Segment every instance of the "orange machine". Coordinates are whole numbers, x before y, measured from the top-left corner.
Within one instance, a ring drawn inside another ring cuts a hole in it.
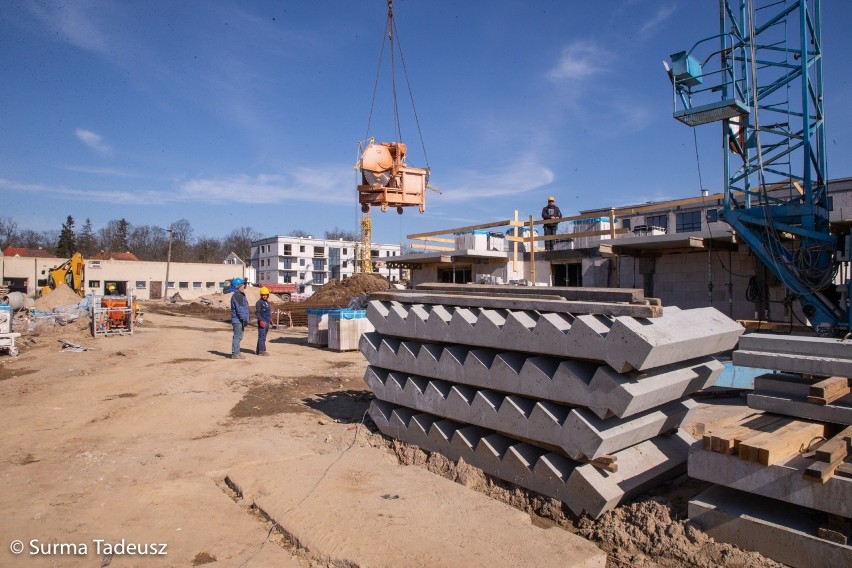
[[[371,206],[379,206],[384,213],[390,207],[396,207],[398,213],[402,213],[404,207],[417,206],[421,213],[425,212],[425,194],[428,181],[429,169],[408,167],[405,162],[407,147],[403,142],[386,142],[376,143],[371,141],[361,155],[359,166],[362,176],[362,184],[357,186],[362,211],[366,213]]]

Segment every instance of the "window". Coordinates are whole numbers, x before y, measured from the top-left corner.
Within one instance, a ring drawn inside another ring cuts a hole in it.
[[[175,282],[173,281],[169,281],[167,284],[167,288],[170,289],[174,289],[175,287]]]
[[[306,248],[304,245],[300,245],[300,252],[303,253],[305,252]]]
[[[193,289],[201,289],[202,287],[202,283],[199,281],[195,282],[193,282]]]
[[[214,288],[215,286],[215,282],[206,281],[205,284],[206,288]]]
[[[623,219],[622,222],[622,227],[626,229],[630,229],[631,227],[631,219]]]
[[[179,282],[179,288],[182,289],[189,289],[189,283],[187,282]]]
[[[101,284],[102,283],[98,280],[89,280],[88,283],[87,287],[92,288],[100,288]]]
[[[665,214],[661,215],[646,216],[646,224],[651,227],[657,227],[663,229],[668,229],[668,215]]]
[[[305,260],[304,258],[300,258],[299,261],[299,266],[305,266]]]
[[[323,247],[314,247],[313,257],[321,257],[325,255],[325,248]]]
[[[291,245],[287,244],[286,243],[283,247],[283,253],[281,253],[285,256],[289,256],[292,255],[292,250]]]
[[[306,275],[306,273],[304,272],[300,272],[299,275],[300,280],[304,280]]]
[[[314,271],[324,271],[325,269],[325,261],[320,259],[316,259],[313,261],[313,265],[312,267]]]
[[[710,209],[706,211],[706,219],[708,223],[717,222],[718,220],[718,215],[719,211],[716,209]]]
[[[135,288],[138,289],[146,289],[147,285],[147,282],[143,280],[144,281],[135,281]]]
[[[676,213],[676,232],[679,233],[701,231],[701,211],[692,211],[690,212]]]
[[[345,255],[349,254],[348,253],[348,249],[347,248],[343,248],[342,250],[342,254]]]
[[[325,280],[325,275],[322,273],[315,273],[313,274],[313,278],[312,280],[314,284],[323,284]]]

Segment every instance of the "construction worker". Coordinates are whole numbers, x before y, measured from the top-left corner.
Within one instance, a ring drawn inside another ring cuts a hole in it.
[[[258,322],[258,336],[256,350],[257,356],[270,356],[266,350],[266,338],[271,321],[271,309],[268,301],[269,295],[269,290],[266,286],[260,288],[260,298],[256,303],[256,315]]]
[[[232,295],[231,302],[231,320],[233,328],[233,332],[231,356],[232,359],[245,359],[240,350],[240,345],[243,335],[244,330],[250,319],[249,306],[248,301],[244,293],[246,285],[244,278],[237,277],[232,280],[232,284],[235,289]]]
[[[115,284],[110,283],[107,287],[107,295],[116,295],[117,293],[117,289]]]
[[[542,219],[545,220],[561,218],[562,216],[560,209],[556,205],[554,196],[549,196],[547,204],[542,210]],[[544,224],[544,236],[556,235],[558,223]],[[545,251],[553,251],[553,240],[545,240]]]

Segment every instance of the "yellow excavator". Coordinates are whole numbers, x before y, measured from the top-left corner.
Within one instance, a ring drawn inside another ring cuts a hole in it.
[[[83,288],[84,276],[84,267],[85,263],[82,254],[78,253],[74,253],[71,258],[60,265],[50,270],[48,276],[48,285],[41,289],[42,296],[54,290],[60,281],[65,284],[81,297],[85,295]]]

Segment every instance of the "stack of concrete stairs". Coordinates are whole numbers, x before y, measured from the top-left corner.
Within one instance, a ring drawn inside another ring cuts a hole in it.
[[[377,397],[369,412],[382,433],[468,463],[496,477],[561,500],[576,514],[587,513],[596,517],[625,500],[683,470],[691,438],[678,427],[695,404],[687,396],[716,382],[723,366],[710,355],[734,348],[743,328],[713,308],[681,310],[645,300],[639,290],[568,288],[523,288],[496,286],[435,284],[414,290],[372,294],[367,314],[376,331],[362,336],[360,349],[370,364],[364,378]]]
[[[689,502],[689,518],[715,538],[764,555],[793,567],[819,567],[852,566],[852,547],[849,542],[852,524],[852,432],[852,393],[852,341],[839,339],[754,333],[742,337],[732,359],[735,365],[773,370],[756,378],[753,391],[747,398],[749,407],[763,412],[745,423],[762,423],[761,430],[769,430],[768,436],[780,440],[779,423],[801,429],[817,426],[824,432],[799,448],[790,449],[788,456],[762,463],[741,459],[739,453],[714,451],[697,444],[689,451],[688,468],[689,476],[718,484]],[[821,384],[837,385],[832,396],[826,396]],[[746,444],[750,440],[745,432],[740,435]],[[840,469],[849,473],[840,476]]]

